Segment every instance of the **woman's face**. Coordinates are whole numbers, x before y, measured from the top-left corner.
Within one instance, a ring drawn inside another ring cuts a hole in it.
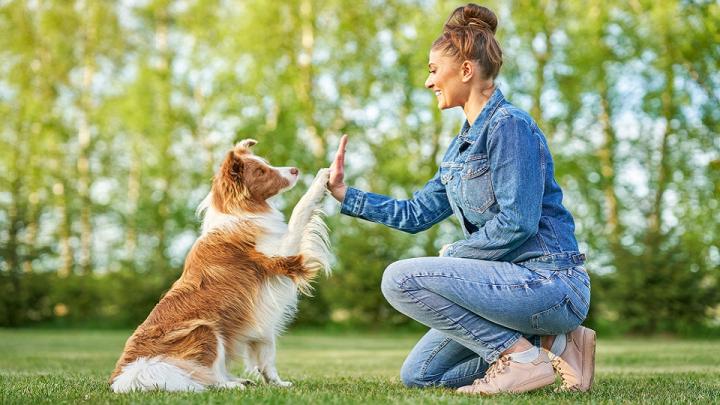
[[[467,85],[462,80],[461,64],[456,61],[454,57],[444,55],[442,51],[432,49],[430,53],[428,66],[429,70],[429,74],[424,86],[433,90],[438,102],[438,108],[442,110],[445,109],[464,105],[467,98]]]

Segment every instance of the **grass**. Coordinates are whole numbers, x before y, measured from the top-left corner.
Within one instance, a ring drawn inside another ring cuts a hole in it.
[[[597,352],[597,368],[595,388],[589,393],[555,393],[549,388],[522,395],[504,395],[492,398],[467,397],[446,389],[405,389],[399,381],[398,370],[405,356],[419,336],[408,334],[328,334],[321,332],[295,332],[280,338],[278,365],[281,375],[296,384],[288,389],[263,386],[253,387],[244,391],[224,390],[179,394],[156,392],[119,395],[110,392],[105,382],[129,333],[116,331],[0,330],[0,404],[83,403],[207,403],[296,404],[395,403],[400,404],[479,403],[720,403],[720,341],[638,340],[600,340]],[[243,367],[235,362],[230,369],[239,375]]]

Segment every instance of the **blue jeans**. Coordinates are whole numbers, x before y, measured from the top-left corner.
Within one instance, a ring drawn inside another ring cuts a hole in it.
[[[412,350],[402,367],[401,378],[405,385],[413,387],[437,385],[455,387],[471,384],[474,379],[482,377],[491,363],[523,336],[538,346],[541,335],[556,335],[570,332],[583,322],[589,309],[590,287],[588,274],[579,262],[574,263],[564,258],[560,260],[532,259],[521,264],[448,257],[424,257],[402,260],[391,264],[385,271],[382,282],[382,291],[389,303],[400,312],[431,328]]]

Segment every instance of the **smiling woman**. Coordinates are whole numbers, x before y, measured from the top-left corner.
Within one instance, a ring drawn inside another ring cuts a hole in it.
[[[492,91],[494,80],[497,76],[502,65],[502,52],[500,46],[494,36],[497,25],[497,20],[493,12],[486,8],[481,7],[476,10],[477,15],[465,19],[465,14],[454,12],[444,26],[443,34],[432,44],[429,60],[429,76],[425,83],[426,87],[433,90],[438,100],[438,108],[443,109],[466,104],[468,100],[476,99],[467,92],[473,90]],[[479,82],[480,86],[462,86],[458,83],[467,83],[473,79]],[[468,121],[473,122],[475,117],[468,116]],[[459,99],[450,99],[451,95]],[[466,108],[466,117],[468,112]]]
[[[455,9],[430,49],[426,87],[436,94],[439,110],[462,107],[466,117],[462,130],[452,141],[434,177],[408,201],[357,190],[344,184],[344,157],[347,137],[343,137],[330,173],[329,190],[342,205],[342,213],[386,225],[410,233],[421,232],[452,215],[459,219],[465,238],[442,248],[440,256],[399,260],[386,268],[382,282],[382,293],[397,310],[431,328],[406,359],[400,374],[404,384],[411,387],[443,386],[459,387],[458,392],[485,395],[507,392],[526,392],[554,383],[556,370],[563,379],[563,389],[585,391],[593,385],[595,332],[580,325],[589,311],[590,283],[575,237],[573,217],[562,203],[562,192],[554,177],[553,160],[542,131],[528,114],[509,103],[494,83],[502,65],[502,51],[494,36],[497,25],[496,15],[486,7],[471,4]]]

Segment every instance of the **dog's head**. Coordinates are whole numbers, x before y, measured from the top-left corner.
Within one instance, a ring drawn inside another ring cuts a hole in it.
[[[258,142],[252,139],[245,139],[236,144],[227,154],[220,168],[213,179],[212,188],[212,203],[215,209],[222,213],[231,214],[239,214],[247,212],[263,212],[270,209],[268,199],[296,185],[299,173],[298,169],[293,167],[272,167],[267,160],[253,154],[251,148]]]

